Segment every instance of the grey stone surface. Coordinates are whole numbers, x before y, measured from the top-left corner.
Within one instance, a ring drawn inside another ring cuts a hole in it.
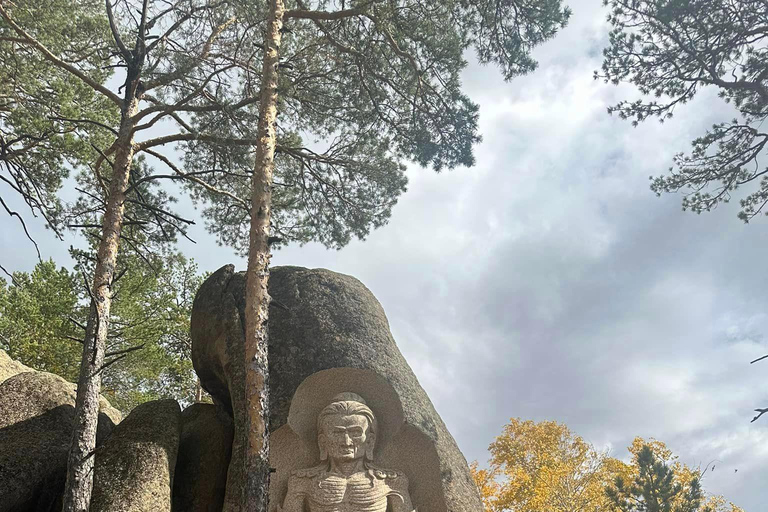
[[[29,371],[15,374],[0,384],[0,511],[26,511],[49,510],[58,505],[66,476],[66,461],[72,434],[76,393],[74,385],[56,375],[45,372]],[[102,410],[100,414],[97,435],[97,447],[106,439],[120,418],[120,413],[102,398]]]
[[[181,430],[181,411],[176,400],[157,400],[139,405],[119,424],[106,442],[98,449],[94,471],[94,485],[90,512],[171,512],[173,480]]]
[[[4,351],[0,349],[0,383],[17,374],[27,372],[36,371],[13,359]]]
[[[434,484],[441,487],[444,503],[436,503],[432,509],[420,511],[482,512],[478,491],[471,478],[466,460],[396,346],[383,310],[371,292],[355,278],[325,270],[294,267],[276,267],[271,270],[270,294],[282,307],[273,306],[270,310],[270,383],[271,393],[270,430],[275,431],[286,424],[293,394],[304,379],[321,370],[344,367],[368,369],[384,377],[396,391],[402,403],[406,424],[405,431],[434,452],[440,470]],[[222,407],[233,409],[229,390],[243,370],[242,357],[245,276],[227,265],[211,275],[202,286],[195,300],[192,317],[193,363],[204,387]]]
[[[233,435],[232,419],[220,408],[212,404],[195,403],[182,412],[182,429],[174,478],[173,507],[174,512],[209,512],[220,511],[223,505],[228,467],[231,455]]]

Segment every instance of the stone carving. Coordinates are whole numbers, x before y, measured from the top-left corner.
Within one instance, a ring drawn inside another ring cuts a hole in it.
[[[345,392],[334,397],[333,401],[320,412],[317,418],[317,440],[321,464],[312,468],[293,471],[288,482],[288,488],[283,507],[277,510],[284,512],[392,512],[414,512],[408,489],[408,480],[403,472],[376,467],[373,463],[378,424],[376,417],[363,398],[356,394]]]
[[[275,509],[284,502],[291,470],[310,467],[318,462],[316,423],[317,413],[338,393],[351,390],[363,396],[376,414],[379,425],[375,462],[383,467],[399,469],[409,477],[411,503],[421,512],[482,512],[483,507],[477,487],[472,480],[467,462],[398,348],[381,305],[367,288],[355,278],[323,269],[308,269],[297,267],[273,267],[270,271],[269,293],[282,307],[271,307],[269,324],[270,402],[270,466],[277,469],[270,481],[270,502]],[[236,434],[228,474],[228,489],[237,487],[229,484],[244,480],[244,461],[236,455],[245,451],[237,431],[245,428],[244,383],[243,322],[245,307],[245,274],[228,265],[213,273],[203,284],[196,295],[191,318],[192,356],[195,368],[204,388],[233,416]],[[301,386],[312,390],[311,397],[297,400]],[[377,374],[376,380],[362,376],[366,372]],[[231,496],[230,506],[237,505],[238,496]],[[296,411],[302,411],[301,418],[290,419]]]

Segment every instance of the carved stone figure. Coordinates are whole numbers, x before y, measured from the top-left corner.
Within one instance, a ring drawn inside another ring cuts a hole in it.
[[[334,397],[333,401],[320,412],[317,419],[318,442],[321,464],[312,468],[293,471],[289,479],[287,494],[281,512],[415,512],[408,491],[408,479],[402,472],[380,468],[373,465],[374,446],[376,441],[377,421],[372,411],[366,404],[363,398],[353,393],[342,393]]]

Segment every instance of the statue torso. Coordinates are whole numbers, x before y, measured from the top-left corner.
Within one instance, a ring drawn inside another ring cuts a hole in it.
[[[348,477],[326,471],[324,467],[295,471],[291,476],[286,503],[293,501],[301,501],[308,512],[388,512],[388,503],[399,505],[410,501],[407,496],[407,479],[401,472],[371,468],[363,472],[356,473]],[[402,507],[396,506],[397,511]]]

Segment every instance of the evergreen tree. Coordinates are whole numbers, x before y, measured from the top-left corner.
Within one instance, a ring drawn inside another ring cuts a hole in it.
[[[741,201],[740,218],[746,222],[763,211],[768,199],[765,159],[768,137],[764,124],[768,114],[768,32],[765,21],[768,17],[768,4],[760,0],[603,0],[610,9],[608,20],[612,27],[601,70],[594,76],[615,84],[625,82],[634,83],[642,94],[654,98],[623,101],[607,109],[636,124],[652,117],[662,120],[671,118],[676,109],[707,87],[718,89],[719,96],[734,106],[738,114],[733,120],[720,122],[694,141],[689,155],[678,154],[668,175],[652,178],[651,187],[656,194],[684,191],[683,208],[699,213],[713,209],[721,202],[728,202],[737,188],[742,187],[751,190]]]
[[[275,180],[276,152],[298,170],[293,202],[301,205],[292,211],[301,222],[282,226],[282,232],[316,233],[323,242],[333,241],[347,229],[354,233],[356,221],[328,226],[326,219],[344,212],[354,221],[366,204],[378,203],[368,184],[372,176],[394,175],[383,183],[396,192],[404,188],[404,181],[396,177],[402,161],[411,160],[435,170],[473,164],[472,147],[480,139],[477,130],[477,107],[462,93],[459,74],[466,65],[462,52],[474,46],[480,62],[498,64],[507,80],[536,68],[529,50],[552,36],[567,22],[570,12],[559,0],[455,0],[423,1],[419,0],[295,1],[295,8],[287,8],[282,0],[270,0],[264,27],[258,123],[249,191],[250,202],[245,317],[245,416],[237,420],[232,462],[240,469],[240,481],[230,478],[225,510],[257,512],[268,509],[269,470],[267,324],[269,315],[268,268],[272,238],[273,189],[281,187]],[[304,131],[331,142],[325,150],[315,151],[299,141]],[[321,212],[318,222],[307,221],[314,211]],[[381,207],[386,216],[393,197]],[[297,181],[311,175],[312,181]]]
[[[173,398],[185,404],[195,400],[196,380],[191,363],[191,341],[189,335],[189,323],[192,301],[202,279],[195,264],[178,254],[169,253],[153,259],[151,267],[135,256],[120,258],[119,267],[127,270],[114,286],[116,295],[111,321],[112,327],[107,342],[107,363],[104,370],[102,393],[117,407],[126,412],[141,402],[161,398]],[[57,269],[53,261],[46,261],[38,264],[31,273],[15,272],[11,283],[7,286],[0,280],[0,347],[15,359],[35,369],[55,373],[74,383],[78,379],[81,346],[88,310],[82,275],[62,267]]]
[[[621,476],[616,477],[614,485],[606,488],[606,494],[612,506],[622,512],[704,512],[701,508],[703,497],[699,479],[694,477],[685,485],[676,480],[674,472],[665,462],[657,458],[650,446],[644,445],[636,456],[637,473],[633,479],[629,480]]]
[[[95,404],[107,338],[119,240],[126,240],[124,228],[148,222],[124,216],[131,194],[141,184],[171,177],[199,187],[194,194],[207,202],[210,227],[225,242],[249,253],[246,318],[247,384],[251,409],[238,440],[249,481],[237,483],[227,509],[265,510],[268,479],[266,327],[268,315],[267,279],[270,243],[317,240],[336,248],[386,222],[398,195],[406,189],[402,162],[410,160],[437,170],[473,163],[472,148],[477,141],[477,107],[461,92],[460,73],[465,68],[464,51],[474,47],[481,63],[498,64],[507,80],[536,68],[530,49],[552,37],[567,21],[570,11],[557,0],[410,1],[385,0],[296,2],[287,9],[280,0],[265,2],[190,0],[105,0],[108,31],[103,46],[111,50],[102,66],[118,66],[122,84],[116,93],[27,30],[20,21],[21,7],[1,1],[0,15],[18,43],[98,92],[112,109],[115,125],[80,120],[76,125],[89,128],[113,141],[107,147],[96,145],[94,161],[83,171],[91,189],[84,193],[95,206],[78,210],[79,215],[95,209],[102,218],[95,222],[69,222],[86,230],[100,224],[91,291],[95,307],[84,344],[77,414],[77,435],[70,460],[65,510],[87,510],[95,423]],[[189,156],[184,170],[157,149],[173,142],[188,142]],[[155,225],[183,225],[177,216],[138,197]],[[171,170],[170,176],[149,171],[132,180],[144,168],[134,157],[142,152]],[[142,139],[136,134],[161,125],[163,120],[176,127],[179,132]],[[279,54],[283,32],[287,39]],[[261,66],[255,56],[265,54]]]

